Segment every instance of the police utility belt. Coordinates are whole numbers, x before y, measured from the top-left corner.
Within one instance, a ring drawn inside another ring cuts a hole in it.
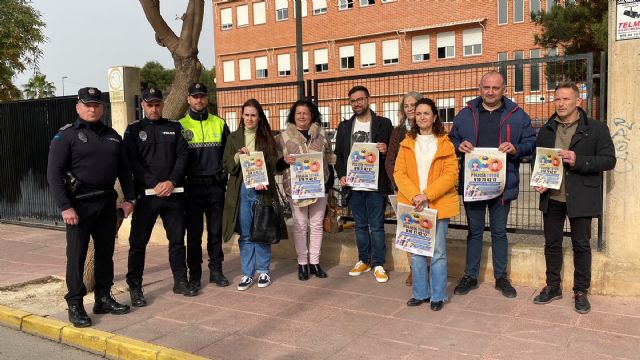
[[[82,182],[75,177],[71,172],[67,172],[65,178],[65,185],[68,192],[70,196],[75,200],[83,200],[97,197],[102,196],[113,193],[115,191],[112,189],[89,189],[83,188]]]

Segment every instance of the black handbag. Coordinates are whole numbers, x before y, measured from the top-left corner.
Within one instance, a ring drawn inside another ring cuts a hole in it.
[[[270,203],[265,203],[260,200],[254,202],[252,207],[253,219],[250,232],[250,241],[254,243],[269,244],[276,244],[280,242],[282,232],[281,230],[282,216],[278,205],[275,199]]]

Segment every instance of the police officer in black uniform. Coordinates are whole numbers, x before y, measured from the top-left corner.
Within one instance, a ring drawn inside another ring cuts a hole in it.
[[[66,279],[68,291],[65,297],[68,304],[69,321],[76,327],[86,327],[92,325],[83,305],[83,297],[88,293],[82,279],[90,235],[94,239],[95,255],[95,303],[93,309],[94,314],[124,314],[129,312],[129,306],[118,303],[111,295],[114,273],[113,257],[116,232],[116,203],[117,195],[114,189],[116,177],[120,180],[125,199],[121,206],[126,217],[132,212],[135,201],[131,174],[121,137],[117,132],[100,121],[104,110],[100,92],[97,88],[87,87],[79,90],[76,108],[78,116],[74,123],[62,127],[51,142],[48,160],[47,178],[52,195],[61,212],[66,228],[67,248],[66,252],[67,258]]]
[[[189,296],[197,295],[198,289],[189,285],[187,279],[184,213],[184,194],[173,192],[175,188],[183,186],[188,153],[187,143],[182,134],[180,123],[162,118],[163,98],[161,91],[153,88],[143,90],[141,105],[144,111],[144,118],[129,125],[125,132],[124,141],[130,165],[134,176],[135,190],[138,201],[133,216],[129,241],[130,245],[128,263],[127,281],[133,306],[140,307],[148,305],[142,291],[142,281],[145,259],[145,252],[158,214],[162,219],[169,243],[169,261],[174,279],[173,293]],[[154,194],[148,193],[152,190]]]

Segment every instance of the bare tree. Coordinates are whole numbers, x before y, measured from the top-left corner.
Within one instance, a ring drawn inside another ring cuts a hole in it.
[[[148,21],[155,32],[156,41],[159,45],[167,48],[170,52],[174,61],[176,73],[170,94],[166,98],[163,116],[170,119],[179,119],[185,114],[187,107],[186,99],[189,84],[195,81],[200,77],[203,67],[198,58],[198,46],[204,14],[204,0],[189,0],[186,12],[181,16],[182,24],[180,35],[178,37],[167,24],[160,12],[160,0],[139,0]]]

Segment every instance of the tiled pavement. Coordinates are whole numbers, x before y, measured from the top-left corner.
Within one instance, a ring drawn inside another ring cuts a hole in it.
[[[390,273],[390,282],[377,285],[371,273],[349,278],[346,266],[326,265],[330,278],[298,281],[295,260],[274,259],[272,263],[272,286],[265,288],[254,287],[243,293],[234,289],[241,276],[239,257],[228,253],[223,267],[233,286],[221,289],[207,283],[199,296],[190,298],[173,294],[166,247],[149,246],[145,276],[145,294],[150,303],[148,307],[135,309],[126,316],[92,315],[95,328],[216,359],[455,359],[610,359],[615,358],[640,359],[640,299],[591,296],[592,312],[582,316],[574,312],[571,296],[547,305],[534,305],[531,301],[538,289],[516,287],[519,295],[516,299],[504,299],[488,281],[467,296],[450,296],[456,279],[449,279],[450,300],[440,312],[432,312],[427,305],[409,309],[404,303],[410,296],[410,289],[403,284],[406,273]],[[64,276],[64,232],[0,224],[0,287],[52,275]],[[126,247],[118,246],[116,252],[116,287],[125,289]],[[66,320],[66,313],[55,313],[51,317]],[[128,294],[117,295],[120,301],[128,303]]]

